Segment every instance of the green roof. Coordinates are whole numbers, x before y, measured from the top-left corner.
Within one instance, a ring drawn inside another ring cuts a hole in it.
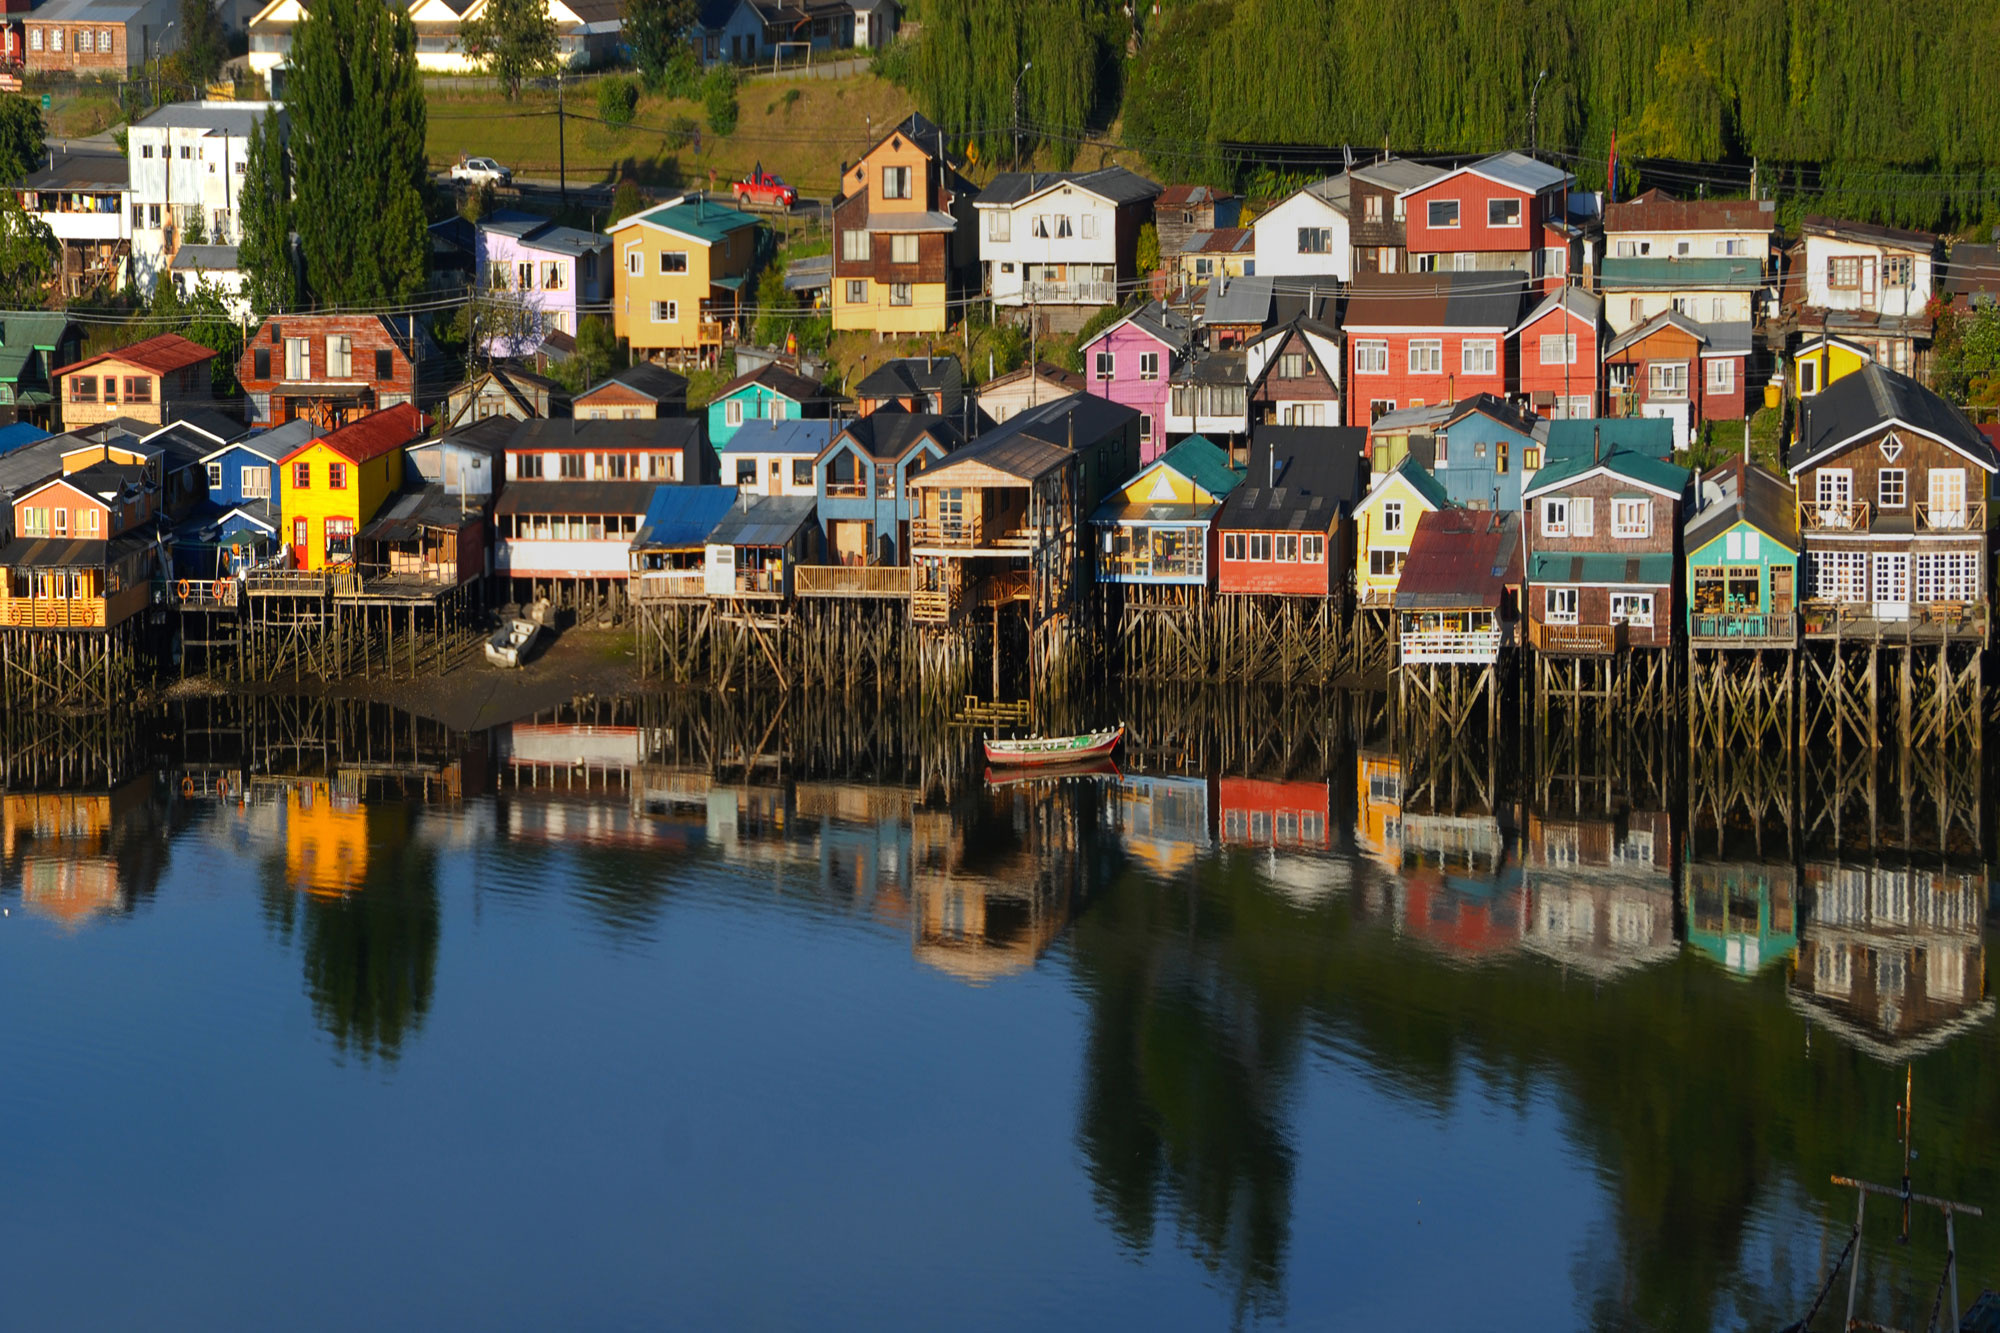
[[[1405,455],[1392,470],[1390,475],[1401,472],[1407,482],[1429,503],[1436,509],[1450,508],[1452,502],[1448,494],[1432,473],[1412,455]]]
[[[1156,462],[1163,463],[1206,490],[1218,500],[1226,497],[1243,479],[1242,473],[1232,466],[1227,453],[1201,436],[1193,434],[1164,452]]]
[[[1660,552],[1631,556],[1609,553],[1536,552],[1529,560],[1528,581],[1533,585],[1570,584],[1672,586],[1676,561],[1671,553]]]
[[[0,319],[0,381],[15,382],[19,381],[35,350],[52,351],[71,321],[64,313],[10,312]]]
[[[1733,289],[1753,290],[1764,285],[1761,266],[1755,258],[1747,257],[1614,257],[1601,260],[1599,266],[1600,290]]]
[[[745,279],[745,275],[735,275],[710,278],[712,286],[734,291],[742,289]]]
[[[1616,450],[1594,459],[1590,454],[1569,455],[1552,462],[1536,473],[1526,495],[1537,495],[1602,467],[1621,477],[1676,495],[1686,488],[1690,474],[1686,468],[1625,450]]]
[[[1674,440],[1673,423],[1665,418],[1615,417],[1550,421],[1547,428],[1546,461],[1552,463],[1575,453],[1588,457],[1592,452],[1609,453],[1622,450],[1661,460],[1668,459],[1673,451]]]
[[[739,230],[760,225],[760,219],[736,209],[709,201],[697,203],[684,202],[663,206],[637,216],[639,222],[663,228],[701,240],[704,244],[712,244]]]

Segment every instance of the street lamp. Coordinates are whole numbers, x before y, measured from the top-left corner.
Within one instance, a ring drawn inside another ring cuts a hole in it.
[[[1538,99],[1541,86],[1548,76],[1548,72],[1545,68],[1540,71],[1531,91],[1531,99],[1529,125],[1530,155],[1534,155],[1538,147]]]
[[[1013,169],[1018,171],[1021,133],[1020,93],[1022,81],[1025,75],[1032,67],[1032,60],[1024,63],[1014,82],[1012,97],[1013,147]]]

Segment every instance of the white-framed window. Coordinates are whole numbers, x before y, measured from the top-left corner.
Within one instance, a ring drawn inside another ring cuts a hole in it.
[[[652,303],[652,323],[679,323],[678,300],[657,300]]]
[[[1902,468],[1882,468],[1878,474],[1878,503],[1883,508],[1904,508],[1907,504],[1907,470]]]
[[[1382,578],[1394,578],[1399,576],[1407,557],[1407,551],[1399,548],[1371,549],[1369,556],[1369,572],[1371,577]]]
[[[1159,377],[1159,354],[1155,352],[1146,352],[1139,355],[1139,377],[1141,381],[1157,381]]]
[[[889,166],[882,169],[882,197],[886,199],[908,199],[912,198],[913,180],[912,169],[908,166]]]
[[[1325,539],[1323,534],[1305,534],[1301,538],[1299,562],[1309,564],[1324,564],[1324,545]]]
[[[240,471],[239,476],[242,493],[246,499],[261,498],[269,498],[271,491],[271,470],[269,466],[243,466]]]
[[[65,30],[60,27],[52,27],[50,31],[50,37],[51,51],[60,52],[64,51]],[[183,148],[183,156],[188,156],[188,150]]]
[[[1249,533],[1248,538],[1248,557],[1249,561],[1269,563],[1272,559],[1272,533]]]
[[[284,345],[285,379],[289,381],[305,380],[310,377],[310,340],[305,338],[285,338]]]
[[[1626,624],[1649,628],[1653,623],[1654,594],[1648,593],[1623,593],[1613,592],[1610,598],[1610,619],[1613,624]]]
[[[1457,228],[1460,224],[1460,203],[1455,200],[1434,200],[1427,204],[1427,225],[1432,228]]]
[[[1717,240],[1715,248],[1716,254],[1720,256],[1741,256],[1746,253],[1745,242],[1740,238]]]
[[[919,258],[919,237],[913,234],[893,234],[890,238],[890,259],[893,264],[908,265],[917,263]]]
[[[1410,374],[1441,374],[1443,369],[1442,339],[1420,339],[1411,341],[1408,352],[1408,369]]]
[[[1245,559],[1245,535],[1239,532],[1223,534],[1223,560],[1230,562],[1239,562]]]
[[[1540,339],[1540,365],[1574,364],[1576,360],[1576,336],[1572,334],[1542,335]]]
[[[1651,397],[1672,398],[1683,398],[1687,395],[1688,379],[1688,368],[1685,362],[1670,363],[1652,363],[1649,367],[1649,391]]]
[[[627,252],[627,272],[633,276],[641,276],[643,271],[643,253],[636,248]]]
[[[894,306],[909,306],[913,304],[913,288],[911,283],[891,283],[890,288],[890,294],[889,305]]]
[[[1465,340],[1462,346],[1462,374],[1493,374],[1497,367],[1497,342],[1491,339]]]
[[[1395,399],[1370,399],[1369,404],[1369,420],[1371,424],[1383,416],[1398,409]]]
[[[110,54],[113,50],[112,29],[100,29],[98,35],[98,49],[101,53]]]
[[[1489,198],[1488,203],[1488,225],[1495,227],[1515,227],[1521,225],[1523,212],[1520,198]]]
[[[1718,358],[1709,360],[1707,370],[1707,392],[1711,394],[1731,394],[1734,389],[1734,362],[1727,358]]]
[[[1916,555],[1916,600],[1922,603],[1973,601],[1980,599],[1979,557],[1975,551]]]
[[[95,46],[95,38],[93,30],[84,29],[79,32],[76,46],[79,53],[93,53]]]
[[[995,209],[989,213],[988,239],[997,242],[1009,242],[1011,238],[1011,213],[1003,209]]]
[[[1100,351],[1095,354],[1095,377],[1101,381],[1112,381],[1115,377],[1115,354],[1110,351]]]
[[[1961,529],[1967,526],[1965,470],[1961,468],[1933,468],[1928,471],[1926,526],[1932,528]]]
[[[1544,618],[1546,623],[1560,625],[1575,625],[1578,621],[1579,589],[1572,587],[1547,587],[1544,591]]]
[[[841,234],[841,259],[846,262],[869,262],[872,258],[872,236],[866,230],[851,229]]]
[[[326,352],[327,378],[332,379],[342,379],[349,378],[351,374],[351,337],[344,335],[329,335],[326,340]]]
[[[1389,343],[1385,340],[1357,340],[1354,345],[1355,369],[1356,374],[1386,374]]]
[[[1402,532],[1404,527],[1404,506],[1401,500],[1392,500],[1384,503],[1382,511],[1382,525],[1384,534],[1397,534]]]
[[[43,30],[38,27],[30,30],[30,49],[34,51],[43,51]],[[150,145],[146,151],[146,156],[151,157],[151,150]]]
[[[1098,216],[1094,213],[1086,213],[1080,216],[1080,234],[1085,239],[1095,239],[1098,235]]]
[[[206,476],[208,488],[211,492],[219,491],[223,484],[223,465],[217,461],[206,464]]]
[[[1331,253],[1331,229],[1326,227],[1298,227],[1297,232],[1297,253],[1304,255],[1326,255]]]
[[[659,255],[659,273],[663,275],[684,274],[688,272],[688,251],[662,251]]]
[[[1594,535],[1594,500],[1588,497],[1572,497],[1570,501],[1570,532],[1573,537],[1588,537]]]
[[[1813,597],[1824,600],[1840,602],[1861,602],[1867,600],[1867,553],[1834,551],[1813,553],[1809,558],[1810,583]]]
[[[1305,357],[1300,353],[1286,353],[1279,357],[1278,378],[1289,380],[1302,379],[1305,375]]]
[[[1298,536],[1294,534],[1277,534],[1274,545],[1274,560],[1278,563],[1298,563]]]
[[[1543,277],[1566,277],[1568,272],[1568,249],[1562,246],[1549,246],[1542,249]]]
[[[1541,530],[1543,537],[1562,538],[1570,536],[1570,502],[1564,497],[1548,497],[1543,500],[1541,506],[1542,521]]]
[[[744,418],[744,405],[740,399],[732,398],[725,402],[724,407],[725,425],[729,427],[737,427],[742,425]]]
[[[1614,498],[1612,502],[1613,536],[1617,538],[1645,538],[1651,536],[1651,502],[1642,498]]]
[[[845,282],[846,302],[851,305],[866,304],[868,299],[867,288],[867,279],[851,279]]]
[[[1151,440],[1154,436],[1154,419],[1151,414],[1141,413],[1139,420],[1139,432],[1142,440]]]
[[[1858,256],[1837,256],[1829,258],[1828,285],[1836,290],[1856,290],[1861,286],[1862,259]]]

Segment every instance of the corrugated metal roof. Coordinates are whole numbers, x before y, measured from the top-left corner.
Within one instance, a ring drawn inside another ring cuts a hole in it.
[[[1367,433],[1359,428],[1259,426],[1254,429],[1245,478],[1230,494],[1216,520],[1218,527],[1251,530],[1326,531],[1359,497],[1359,461]]]
[[[1666,460],[1673,452],[1673,422],[1658,418],[1627,417],[1623,418],[1583,418],[1546,422],[1546,463],[1550,465],[1565,458],[1581,457],[1587,460],[1595,453],[1601,456],[1620,450],[1659,460]]]
[[[1343,327],[1349,331],[1446,328],[1509,330],[1518,323],[1528,290],[1526,278],[1510,273],[1446,273],[1360,274],[1351,288]]]
[[[15,422],[0,428],[0,455],[4,455],[30,444],[50,438],[50,432],[28,422]]]
[[[1604,292],[1680,290],[1754,290],[1766,284],[1762,264],[1752,258],[1706,257],[1669,257],[1615,257],[1602,260],[1599,266],[1599,289]]]
[[[1191,435],[1167,450],[1153,464],[1164,464],[1217,497],[1224,498],[1243,480],[1243,474],[1234,467],[1227,453],[1200,435]]]
[[[1090,520],[1093,524],[1110,525],[1142,523],[1160,525],[1205,525],[1221,507],[1215,502],[1200,504],[1128,504],[1115,498],[1105,502],[1092,514]]]
[[[1001,172],[978,193],[977,204],[983,207],[1009,206],[1029,199],[1052,188],[1066,184],[1089,192],[1114,204],[1136,203],[1159,196],[1162,190],[1157,184],[1121,167],[1114,166],[1088,172]]]
[[[716,524],[708,535],[707,544],[746,547],[779,547],[788,544],[803,527],[816,521],[817,500],[813,497],[760,496],[731,507]]]
[[[635,220],[641,224],[672,231],[711,246],[734,232],[762,225],[758,218],[704,197],[692,194],[684,200],[658,207],[637,215]]]
[[[700,444],[705,418],[662,417],[653,419],[636,418],[590,419],[581,418],[531,419],[516,423],[507,447],[511,450],[563,450],[598,449],[664,452],[678,450],[686,453]]]
[[[705,544],[710,533],[737,502],[738,494],[734,487],[669,485],[656,488],[633,543],[635,547],[685,549]]]
[[[1725,200],[1713,199],[1679,200],[1655,188],[1626,201],[1607,204],[1602,214],[1605,233],[1636,232],[1713,231],[1776,232],[1775,201]]]
[[[1688,470],[1677,465],[1619,448],[1595,458],[1587,451],[1550,461],[1537,473],[1524,495],[1533,496],[1566,485],[1587,474],[1601,468],[1626,479],[1675,495],[1684,490],[1690,475]]]
[[[746,420],[719,449],[721,453],[733,455],[768,454],[817,456],[832,438],[837,424],[829,420],[790,419],[782,421]]]
[[[652,482],[612,481],[515,480],[507,482],[494,509],[495,514],[592,515],[644,514],[657,487]]]
[[[1891,244],[1926,251],[1938,245],[1939,237],[1933,233],[1813,215],[1808,215],[1802,219],[1801,234],[1817,234]]]
[[[948,452],[962,444],[962,435],[952,420],[936,414],[879,410],[866,417],[847,423],[841,434],[852,441],[866,454],[877,461],[892,462],[899,459],[922,440],[930,438]]]
[[[875,399],[913,396],[917,394],[962,391],[963,372],[956,358],[951,356],[893,358],[876,367],[855,386],[854,393],[861,398]]]
[[[1223,278],[1211,283],[1203,308],[1203,321],[1208,324],[1239,325],[1264,325],[1271,317],[1274,281],[1271,277],[1245,276],[1231,279]]]
[[[797,402],[828,401],[838,396],[823,388],[816,382],[774,361],[734,378],[716,392],[715,399],[724,399],[754,384]]]
[[[362,540],[395,543],[415,541],[426,528],[446,528],[455,530],[481,518],[481,503],[447,493],[443,485],[433,483],[420,489],[404,491],[390,497],[374,520],[357,535]]]
[[[1397,585],[1395,604],[1399,610],[1499,608],[1509,587],[1522,583],[1519,513],[1511,511],[1478,511],[1445,507],[1419,517]]]
[[[103,569],[113,560],[154,545],[151,538],[129,536],[110,541],[37,538],[15,540],[0,551],[0,568],[73,569]]]
[[[618,386],[658,401],[685,399],[688,387],[688,379],[668,368],[651,362],[642,362],[614,373],[577,396],[578,403],[599,390],[612,386]]]

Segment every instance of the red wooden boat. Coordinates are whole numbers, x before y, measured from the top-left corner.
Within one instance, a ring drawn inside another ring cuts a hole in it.
[[[1110,756],[1121,741],[1124,730],[1122,723],[1111,729],[1070,736],[1008,740],[986,739],[983,745],[988,764],[1016,766],[1066,765]]]

